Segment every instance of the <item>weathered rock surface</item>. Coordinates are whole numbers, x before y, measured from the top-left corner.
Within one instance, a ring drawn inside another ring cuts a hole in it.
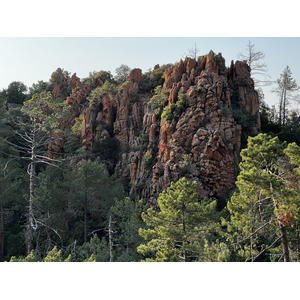
[[[119,142],[119,152],[118,159],[114,166],[114,171],[129,191],[131,197],[135,199],[143,198],[148,205],[155,205],[158,194],[173,182],[184,176],[189,179],[197,181],[199,198],[207,196],[219,198],[225,196],[234,189],[240,158],[239,154],[245,138],[249,135],[256,135],[260,129],[259,107],[258,96],[254,88],[254,83],[250,76],[250,69],[245,61],[231,62],[229,69],[225,65],[225,61],[221,54],[216,54],[211,50],[208,55],[202,56],[197,60],[190,58],[183,60],[165,70],[164,81],[162,89],[169,92],[168,104],[176,105],[181,95],[185,94],[187,100],[184,108],[169,125],[157,112],[151,110],[147,104],[153,95],[149,93],[141,93],[139,87],[146,80],[140,69],[135,69],[130,72],[128,82],[124,84],[115,97],[106,93],[91,103],[85,104],[80,112],[79,108],[95,86],[101,86],[103,82],[94,82],[90,84],[82,84],[75,73],[68,81],[74,92],[66,99],[66,105],[71,107],[71,118],[65,122],[62,127],[66,128],[74,123],[74,118],[83,113],[83,122],[81,138],[82,143],[87,149],[91,149],[96,140],[105,135],[116,138]],[[62,151],[63,144],[59,143],[51,146],[55,151]],[[159,69],[158,64],[153,70]]]
[[[253,81],[250,76],[250,69],[245,62],[236,62],[231,69],[225,68],[225,61],[221,54],[215,55],[212,51],[206,56],[200,57],[198,61],[188,58],[181,60],[177,66],[172,66],[165,71],[164,89],[170,89],[169,104],[176,103],[180,94],[187,94],[188,104],[176,123],[168,124],[149,110],[146,103],[149,99],[139,100],[140,111],[129,111],[130,103],[130,98],[127,93],[117,96],[118,107],[119,111],[115,123],[115,134],[119,137],[122,144],[127,143],[127,150],[122,153],[121,158],[116,167],[116,172],[120,178],[130,182],[130,195],[134,197],[147,199],[148,205],[155,205],[155,196],[170,185],[170,181],[175,181],[183,176],[198,182],[198,191],[200,199],[206,196],[215,197],[224,197],[234,189],[238,172],[239,154],[241,147],[241,139],[243,130],[247,134],[257,134],[260,128],[258,109],[258,96],[254,89]],[[233,107],[239,111],[245,110],[248,117],[252,116],[252,123],[243,128],[233,117]],[[153,167],[149,171],[145,167],[145,152],[149,150],[153,158]],[[143,119],[143,127],[140,128],[133,124],[132,118]],[[148,138],[147,142],[135,144],[141,134]],[[131,130],[140,132],[137,136],[130,136]],[[137,145],[142,145],[142,150],[138,149]]]

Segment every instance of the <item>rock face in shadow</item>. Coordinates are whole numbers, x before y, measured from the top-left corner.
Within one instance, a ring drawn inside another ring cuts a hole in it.
[[[66,105],[71,108],[70,118],[60,125],[65,128],[74,124],[74,119],[83,113],[81,140],[82,145],[90,150],[98,139],[105,136],[118,139],[118,155],[113,167],[114,171],[126,188],[133,199],[142,199],[150,206],[155,206],[158,194],[169,186],[171,182],[183,177],[197,182],[199,198],[209,197],[222,198],[234,190],[240,159],[239,153],[248,135],[255,135],[260,132],[259,102],[257,93],[254,89],[254,83],[250,76],[250,69],[245,61],[231,62],[229,69],[225,65],[225,61],[221,54],[212,52],[197,59],[187,58],[167,68],[164,73],[164,81],[158,95],[167,94],[166,101],[161,104],[160,111],[149,107],[149,101],[153,97],[154,89],[145,92],[142,88],[149,78],[154,78],[158,65],[148,77],[139,69],[131,69],[128,82],[121,87],[116,96],[105,93],[91,103],[82,104],[93,89],[98,86],[102,86],[103,82],[94,82],[90,84],[82,84],[75,74],[69,80],[74,92],[66,99]],[[63,149],[63,144],[58,144],[56,150]],[[168,118],[164,117],[164,111],[168,110]]]

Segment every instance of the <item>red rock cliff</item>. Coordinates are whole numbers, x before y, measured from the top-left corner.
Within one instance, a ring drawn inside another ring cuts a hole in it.
[[[197,61],[189,57],[166,69],[164,75],[164,82],[160,91],[168,94],[167,102],[161,107],[173,107],[173,114],[171,122],[162,117],[162,114],[150,109],[148,104],[154,92],[142,92],[141,87],[147,79],[140,69],[135,69],[130,72],[128,82],[122,86],[116,96],[104,94],[95,102],[85,105],[82,111],[83,121],[81,141],[86,148],[91,149],[96,140],[103,136],[109,136],[115,138],[119,141],[118,159],[114,165],[114,171],[127,188],[132,198],[138,199],[143,198],[148,205],[155,205],[158,194],[169,186],[171,181],[175,181],[184,176],[189,179],[197,181],[199,198],[207,196],[219,198],[225,196],[233,190],[238,172],[239,155],[243,140],[249,135],[256,135],[260,129],[259,107],[258,96],[254,88],[254,83],[250,76],[250,69],[245,61],[231,62],[229,69],[225,65],[225,61],[221,54],[216,54],[211,50],[208,55],[201,56]],[[74,74],[70,80],[73,90],[72,95],[67,99],[67,103],[75,111],[90,92],[93,86],[82,84]],[[74,115],[68,120],[71,125],[74,120]],[[101,86],[103,82],[98,82],[95,86]],[[156,66],[153,72],[160,68]],[[185,102],[181,104],[183,97]],[[63,148],[60,143],[58,147]],[[111,131],[106,130],[111,127]]]

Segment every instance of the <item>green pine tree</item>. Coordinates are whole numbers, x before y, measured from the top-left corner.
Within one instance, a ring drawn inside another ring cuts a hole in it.
[[[75,220],[70,205],[70,174],[71,172],[64,163],[55,166],[50,166],[44,170],[40,170],[37,180],[33,202],[35,210],[35,215],[37,222],[39,225],[37,232],[36,247],[42,256],[46,254],[54,245],[58,245],[62,247],[66,246],[74,242],[75,237],[70,225]]]
[[[116,261],[139,261],[142,257],[136,252],[137,247],[143,240],[138,233],[138,229],[143,226],[143,222],[139,219],[138,215],[138,211],[133,202],[129,197],[125,197],[127,198],[120,199],[115,202],[111,209],[112,222],[113,226],[112,226],[114,234],[113,235],[113,242],[115,246],[115,252],[114,256]]]
[[[280,143],[277,137],[273,138],[265,134],[261,134],[255,137],[249,137],[248,142],[248,147],[241,152],[242,161],[240,164],[241,171],[236,182],[238,189],[234,194],[228,204],[228,209],[230,213],[230,220],[227,225],[230,240],[237,256],[237,260],[255,261],[260,260],[271,260],[275,258],[287,261],[291,260],[291,245],[288,239],[288,231],[291,230],[296,216],[299,204],[299,191],[296,187],[291,185],[291,173],[293,173],[295,168],[289,158],[290,157],[284,155],[286,144]],[[294,149],[298,149],[295,144],[286,149]]]
[[[76,251],[76,255],[77,261],[81,261],[92,262],[94,261],[99,262],[109,262],[110,258],[109,253],[109,248],[108,243],[105,238],[106,237],[99,238],[95,233],[90,239],[90,241],[78,247]]]
[[[82,159],[75,167],[72,171],[70,182],[70,193],[71,191],[70,204],[75,214],[83,223],[83,243],[88,242],[88,235],[95,230],[99,231],[99,228],[103,230],[106,228],[109,216],[109,209],[114,203],[116,199],[120,199],[124,197],[124,191],[116,176],[110,176],[106,168],[99,160],[93,161],[89,159],[88,160]]]
[[[197,183],[195,182],[190,183],[184,177],[175,183],[172,182],[169,188],[161,193],[158,199],[159,212],[149,208],[147,212],[142,214],[142,218],[148,227],[147,229],[140,228],[138,233],[148,241],[146,244],[141,244],[138,248],[138,252],[148,257],[145,261],[194,261],[203,260],[203,249],[205,245],[219,226],[214,220],[216,215],[215,207],[217,202],[204,199],[200,202],[196,191]]]

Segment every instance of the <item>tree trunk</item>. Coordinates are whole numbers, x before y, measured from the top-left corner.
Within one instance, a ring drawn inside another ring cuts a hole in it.
[[[27,255],[29,255],[33,248],[33,237],[34,225],[33,206],[34,191],[35,181],[35,165],[34,161],[32,161],[30,167],[30,192],[29,199],[28,216],[27,235]]]
[[[187,262],[187,258],[186,243],[186,234],[185,219],[184,208],[185,210],[184,205],[183,203],[182,213],[183,215],[182,219],[183,227],[184,236],[183,245],[184,254],[183,252],[184,257],[184,261]]]
[[[1,249],[0,260],[3,261],[4,257],[5,242],[4,231],[5,230],[4,227],[4,209],[2,204],[0,209],[1,217]]]
[[[73,260],[75,263],[77,259],[76,254],[76,250],[77,240],[74,241],[73,250]]]
[[[283,103],[283,96],[284,92],[282,90],[281,97],[279,105],[279,124],[281,127],[282,123],[282,117]]]
[[[281,239],[283,252],[284,262],[290,262],[290,257],[288,245],[288,241],[286,232],[286,228],[284,226],[280,224],[280,216],[278,215],[276,216],[278,221],[281,233]],[[275,201],[274,197],[272,197],[273,203],[275,209],[278,209],[278,205]],[[273,187],[271,183],[270,184],[270,189],[273,193]]]
[[[283,115],[282,122],[283,126],[285,125],[286,121],[286,103],[287,99],[286,98],[286,88],[284,88],[283,104]]]
[[[85,191],[84,209],[84,243],[88,242],[87,241],[88,231],[88,207],[87,203],[88,199],[87,201],[88,196],[87,195],[87,191]]]
[[[110,262],[113,262],[114,261],[113,254],[113,235],[112,226],[111,215],[109,218],[109,225],[108,229],[109,233],[109,246],[110,258]]]
[[[288,243],[286,231],[286,228],[284,226],[280,225],[281,237],[282,242],[283,254],[284,262],[290,262],[290,257]]]
[[[27,236],[27,254],[28,256],[33,249],[33,242],[34,232],[37,228],[34,216],[33,209],[33,201],[35,194],[35,187],[36,171],[35,173],[36,165],[36,149],[37,145],[36,138],[37,130],[36,125],[34,120],[33,134],[31,148],[31,158],[29,176],[29,200],[28,215]]]
[[[297,258],[297,262],[299,262],[299,239],[298,230],[298,226],[296,222],[296,231],[295,229],[296,237],[296,241],[297,239],[296,246],[297,244],[296,248]]]

